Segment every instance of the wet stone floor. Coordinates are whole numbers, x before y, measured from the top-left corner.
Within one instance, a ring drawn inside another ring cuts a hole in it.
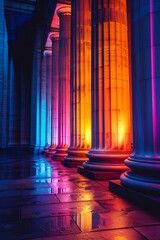
[[[60,162],[56,162],[46,157],[34,155],[28,155],[22,154],[13,155],[0,154],[0,240],[21,240],[25,239],[44,240],[99,240],[103,239],[110,240],[142,240],[146,239],[153,240],[160,240],[160,218],[117,196],[108,190],[108,181],[95,181],[88,179],[77,173],[77,169],[64,167]]]

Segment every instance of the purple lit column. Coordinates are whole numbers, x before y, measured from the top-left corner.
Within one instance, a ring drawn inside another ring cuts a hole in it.
[[[73,167],[81,165],[83,162],[88,160],[86,154],[89,150],[91,146],[91,12],[90,1],[82,0],[76,0],[72,2],[71,30],[71,141],[70,146],[67,151],[68,155],[64,159],[63,164],[67,166]]]
[[[160,193],[160,59],[160,32],[158,31],[160,20],[160,1],[146,0],[144,6],[144,1],[140,2],[140,1],[135,0],[131,2],[131,12],[132,20],[131,18],[132,40],[132,84],[133,106],[133,151],[129,158],[124,163],[131,169],[120,176],[120,179],[122,184],[128,187],[141,191]]]
[[[51,145],[48,152],[47,156],[50,157],[55,153],[55,149],[58,143],[58,65],[59,47],[59,32],[55,32],[50,35],[50,38],[52,42],[52,84],[51,103]]]
[[[58,14],[60,20],[59,39],[59,72],[58,94],[58,144],[56,148],[56,151],[52,158],[54,160],[63,160],[63,158],[67,155],[66,151],[70,143],[70,38],[71,32],[70,28],[71,18],[71,11],[70,6],[65,6],[67,7],[62,7],[57,10],[57,16]]]

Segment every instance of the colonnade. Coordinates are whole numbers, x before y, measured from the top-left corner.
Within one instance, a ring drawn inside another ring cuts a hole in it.
[[[160,11],[160,4],[156,1],[147,0],[145,10],[138,0],[133,1],[130,8],[131,22],[131,59],[129,56],[129,50],[127,4],[127,0],[81,1],[74,0],[70,9],[69,5],[58,9],[58,15],[60,19],[59,38],[56,38],[56,48],[53,47],[55,42],[54,34],[52,37],[52,95],[51,140],[50,147],[53,160],[61,160],[64,165],[71,167],[79,166],[78,171],[83,174],[95,179],[109,179],[120,178],[123,185],[142,190],[150,190],[156,192],[160,190],[159,184],[160,162],[160,147],[159,143],[160,137],[160,119],[158,111],[160,104],[160,98],[158,97],[159,79],[158,55],[160,43],[159,38],[156,37],[156,25],[159,19],[154,11]],[[132,125],[131,115],[133,115],[133,150],[131,154],[131,145]],[[132,75],[129,71],[131,63]]]

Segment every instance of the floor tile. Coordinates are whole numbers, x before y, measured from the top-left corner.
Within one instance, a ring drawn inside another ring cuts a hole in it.
[[[55,236],[71,234],[80,232],[79,228],[78,228],[73,219],[69,216],[58,216],[56,217],[45,218],[37,219],[32,219],[28,221],[29,220],[18,221],[14,223],[6,224],[0,224],[0,233],[1,239],[6,240],[20,240],[25,239],[27,240],[31,238],[49,236]]]
[[[35,240],[74,240],[72,239],[77,240],[145,240],[147,239],[133,229],[131,228],[127,229],[125,229],[111,230],[95,232],[76,234],[64,236],[48,237],[44,238],[32,239]],[[160,239],[156,239],[154,240],[158,240]]]
[[[51,194],[52,193],[51,188],[45,188],[47,187],[43,188],[39,188],[29,189],[25,189],[21,190],[21,195],[23,196],[28,195],[32,195],[47,194]]]
[[[153,224],[157,224],[159,223],[159,219],[150,215],[146,214],[144,211],[140,210],[134,210],[136,211],[126,212],[117,212],[119,211],[104,213],[105,212],[88,213],[83,214],[81,213],[76,214],[73,218],[74,219],[81,230],[83,232],[96,231],[110,229],[126,228],[130,227],[151,225]]]
[[[54,204],[38,205],[23,207],[22,206],[21,213],[22,218],[30,218],[45,217],[49,216],[66,215],[72,215],[83,212],[87,213],[88,212],[103,212],[104,210],[99,204],[93,201],[89,202],[84,202],[72,203]]]
[[[1,190],[0,193],[0,198],[7,197],[11,197],[14,196],[12,197],[19,196],[20,196],[21,193],[20,190]]]
[[[47,194],[49,195],[34,195],[26,196],[16,197],[2,198],[0,202],[0,208],[12,208],[25,206],[30,205],[41,204],[54,203],[58,203],[60,202],[56,195],[52,194]]]
[[[97,201],[102,207],[106,209],[107,212],[119,211],[128,212],[135,211],[133,210],[139,209],[139,207],[133,204],[126,200],[122,199],[118,197],[116,197],[112,199],[103,200],[99,200]]]
[[[144,236],[149,240],[160,240],[160,224],[156,225],[155,225],[140,227],[135,227],[135,230]]]
[[[58,194],[57,196],[61,202],[65,202],[82,201],[95,200],[106,199],[110,199],[114,198],[114,195],[113,194],[108,192],[95,191],[91,191],[87,190],[89,191],[83,191],[76,193],[62,194]]]
[[[20,209],[18,208],[0,208],[0,223],[4,223],[11,222],[17,220],[21,219],[20,218]]]

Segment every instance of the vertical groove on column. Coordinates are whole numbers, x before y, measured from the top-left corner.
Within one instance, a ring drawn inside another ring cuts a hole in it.
[[[81,0],[83,1],[75,0],[72,4],[71,33],[72,31],[71,38],[71,140],[69,149],[67,151],[68,155],[64,159],[63,164],[70,167],[74,167],[81,164],[88,159],[86,156],[86,154],[89,150],[91,146],[91,22],[91,12],[90,1]]]
[[[71,13],[70,6],[68,5],[69,6],[64,6],[59,8],[57,11],[57,15],[58,15],[60,20],[59,37],[59,64],[58,69],[59,67],[59,72],[58,95],[58,145],[57,145],[55,154],[52,157],[53,160],[63,160],[63,158],[67,155],[66,151],[70,143],[70,37],[71,33],[70,31],[71,23],[70,25]]]
[[[7,124],[8,120],[7,117],[8,103],[7,98],[8,90],[7,92],[8,86],[8,41],[6,25],[4,13],[4,0],[3,0],[1,1],[0,2],[0,104],[1,108],[0,127],[0,148],[4,149],[5,148],[7,147]]]
[[[52,42],[52,81],[51,106],[51,145],[49,149],[49,151],[47,155],[49,157],[53,156],[54,152],[55,154],[55,149],[58,143],[58,76],[59,78],[58,69],[58,63],[59,45],[59,32],[55,32],[50,35],[50,38]]]
[[[127,168],[124,164],[124,159],[131,153],[131,137],[130,114],[130,97],[129,74],[128,51],[127,9],[126,4],[126,0],[112,0],[108,1],[106,0],[102,1],[94,0],[92,7],[92,54],[93,52],[92,69],[93,74],[92,77],[92,140],[93,144],[91,149],[87,155],[89,157],[89,161],[85,162],[80,170],[85,174],[90,174],[89,171],[95,171],[92,175],[96,178],[116,178]]]
[[[49,150],[49,148],[51,144],[51,100],[52,82],[52,52],[51,50],[47,50],[45,51],[45,55],[46,61],[45,59],[46,67],[45,65],[46,69],[46,140],[44,150],[44,154],[48,155],[47,154]]]
[[[145,3],[145,8],[137,1],[131,1],[131,9],[132,43],[132,82],[133,112],[133,151],[129,158],[125,160],[125,164],[130,168],[130,171],[123,173],[120,178],[122,184],[130,188],[143,192],[160,194],[160,149],[159,145],[160,139],[160,116],[159,112],[160,100],[159,96],[160,82],[159,52],[160,46],[160,38],[155,35],[157,32],[157,27],[160,21],[160,5],[158,1],[148,0]]]

